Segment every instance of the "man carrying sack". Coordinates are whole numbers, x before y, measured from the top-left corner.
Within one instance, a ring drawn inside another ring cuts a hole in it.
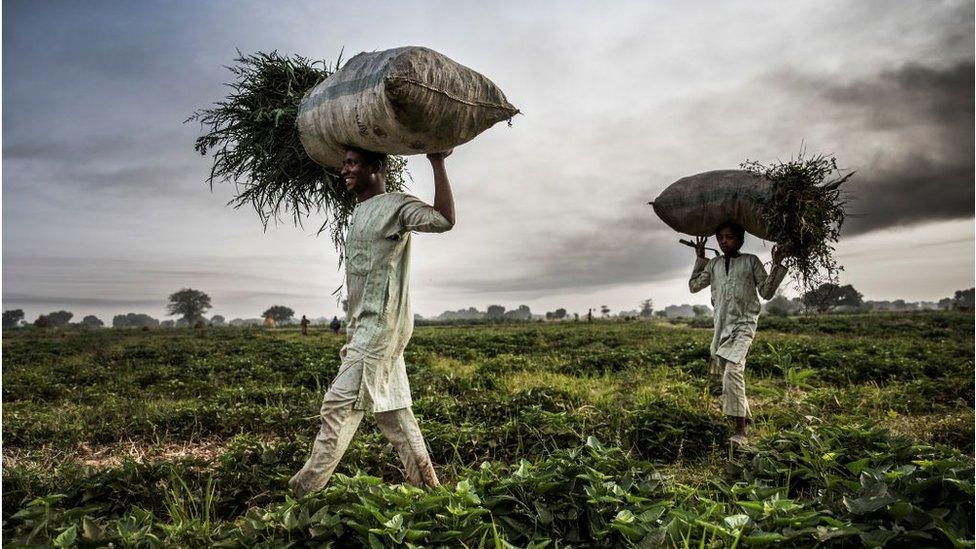
[[[412,401],[402,353],[412,334],[413,318],[409,303],[409,257],[411,232],[446,232],[454,226],[455,218],[453,198],[444,161],[451,151],[426,155],[433,169],[435,190],[433,207],[408,194],[385,191],[386,155],[350,147],[344,158],[341,175],[348,189],[356,195],[357,203],[350,220],[345,242],[346,287],[348,293],[347,342],[340,351],[341,367],[322,401],[320,430],[314,441],[311,456],[288,483],[296,497],[324,488],[349,444],[366,412],[373,412],[380,430],[396,449],[403,465],[407,481],[418,486],[438,486],[439,482],[417,422],[411,410]]]

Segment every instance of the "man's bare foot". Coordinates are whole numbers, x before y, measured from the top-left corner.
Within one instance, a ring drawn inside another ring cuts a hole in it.
[[[303,471],[300,471],[293,476],[292,476],[288,483],[291,490],[295,498],[296,499],[300,499],[305,496],[308,492],[302,483]]]
[[[746,436],[741,434],[737,434],[729,438],[730,442],[738,446],[745,446],[748,444],[748,440]]]

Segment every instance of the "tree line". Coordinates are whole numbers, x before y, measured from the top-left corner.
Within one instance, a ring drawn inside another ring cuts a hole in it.
[[[973,311],[976,288],[960,290],[936,303],[907,303],[903,300],[887,301],[865,301],[862,294],[851,285],[827,283],[792,299],[780,294],[765,303],[764,310],[769,314],[782,316],[803,313],[825,313],[835,311],[861,312],[878,311],[902,311],[926,309]],[[222,315],[215,315],[208,319],[203,315],[212,308],[210,296],[199,290],[184,288],[170,295],[166,309],[167,315],[179,318],[160,321],[144,313],[130,313],[114,315],[111,324],[113,328],[161,328],[258,325],[269,320],[276,324],[286,324],[294,321],[295,313],[292,308],[281,305],[272,305],[262,313],[260,319],[235,319],[228,322]],[[548,321],[589,320],[596,318],[610,318],[610,308],[605,305],[588,309],[586,313],[569,313],[564,307],[535,316],[528,305],[521,305],[509,311],[503,305],[489,305],[485,311],[479,311],[475,307],[445,312],[430,320],[441,321],[483,320],[490,321],[524,321],[544,319]],[[645,299],[633,311],[620,311],[616,316],[623,319],[678,318],[703,318],[712,315],[711,309],[703,305],[670,305],[661,310],[655,310],[653,299]],[[38,316],[30,325],[39,328],[52,328],[70,326],[92,329],[102,328],[105,323],[94,315],[87,315],[78,322],[72,324],[73,312],[60,310]],[[2,312],[2,328],[13,328],[24,325],[25,314],[22,309],[13,309]]]
[[[221,315],[215,315],[208,319],[204,316],[212,307],[211,297],[204,292],[190,288],[183,288],[169,296],[165,314],[179,318],[160,321],[147,314],[141,313],[130,313],[115,315],[110,323],[113,328],[162,328],[244,325],[262,322],[256,319],[235,319],[229,322]],[[73,312],[62,310],[40,315],[28,325],[25,321],[25,312],[21,309],[12,309],[2,312],[2,328],[8,328],[29,325],[39,328],[75,327],[93,329],[104,327],[105,323],[94,315],[87,315],[79,322],[72,323]],[[294,310],[284,305],[272,305],[261,314],[261,320],[271,319],[276,324],[292,322],[295,316]]]

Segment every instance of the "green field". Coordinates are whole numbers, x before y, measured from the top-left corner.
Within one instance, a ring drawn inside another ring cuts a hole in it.
[[[302,465],[315,432],[320,398],[339,365],[340,338],[318,332],[306,338],[296,332],[237,329],[180,330],[14,331],[3,333],[3,541],[5,545],[156,546],[424,546],[551,547],[614,546],[742,547],[776,544],[788,546],[973,546],[974,316],[962,313],[763,318],[747,367],[747,385],[755,416],[750,449],[732,450],[726,441],[731,432],[705,379],[711,330],[648,322],[543,323],[418,328],[406,355],[417,415],[444,485],[431,491],[400,485],[399,459],[367,418],[327,490],[296,501],[286,495],[286,479]]]

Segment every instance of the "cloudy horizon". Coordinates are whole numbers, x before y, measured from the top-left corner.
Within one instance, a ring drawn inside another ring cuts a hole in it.
[[[3,309],[24,308],[28,320],[60,308],[103,319],[133,311],[165,319],[166,296],[186,286],[207,292],[213,299],[211,314],[252,319],[275,303],[312,317],[331,316],[341,310],[333,293],[343,280],[329,236],[315,234],[321,218],[309,219],[304,228],[283,223],[264,230],[253,211],[226,207],[234,188],[204,183],[211,161],[192,150],[200,126],[183,122],[192,112],[224,97],[235,52],[271,51],[334,60],[338,55],[410,45],[428,46],[490,77],[523,112],[510,127],[500,124],[454,152],[447,162],[457,204],[458,224],[450,233],[415,237],[411,286],[414,311],[425,316],[470,307],[529,305],[536,314],[562,307],[579,313],[606,304],[613,311],[636,309],[642,299],[653,298],[657,306],[708,303],[708,293],[688,294],[686,281],[694,258],[646,204],[672,181],[702,171],[736,167],[747,158],[770,162],[807,150],[834,154],[853,176],[850,212],[836,255],[845,267],[840,279],[873,300],[935,301],[974,284],[974,15],[972,2],[644,2],[526,4],[514,10],[501,1],[464,6],[447,2],[361,3],[281,2],[201,3],[191,2],[11,2],[3,4]],[[430,168],[422,156],[409,158],[410,192],[430,202],[433,196]],[[750,238],[745,249],[768,261],[769,245]]]

